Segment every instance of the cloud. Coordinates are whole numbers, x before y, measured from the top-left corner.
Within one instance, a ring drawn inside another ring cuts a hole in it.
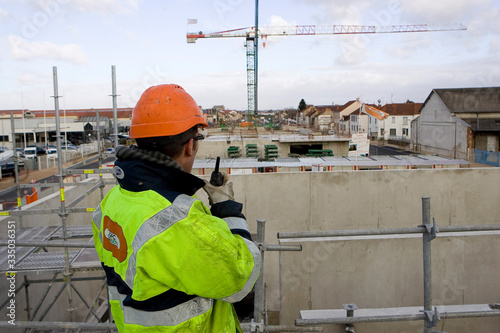
[[[5,10],[2,8],[0,8],[0,20],[9,16],[9,12]]]
[[[500,54],[500,38],[491,38],[489,45],[489,53],[492,54]]]
[[[111,0],[73,0],[68,3],[78,10],[82,12],[90,12],[105,15],[118,13],[121,14],[127,14],[131,12],[137,11],[142,0],[129,0],[125,1]]]
[[[294,22],[289,22],[280,16],[276,15],[272,15],[270,19],[270,26],[293,26],[298,24]]]
[[[491,0],[477,0],[473,2],[469,0],[442,0],[438,1],[432,0],[422,0],[418,1],[406,1],[401,3],[401,6],[406,16],[410,19],[424,21],[420,23],[435,24],[453,24],[459,22],[464,24],[473,16],[482,15],[485,13],[484,9],[494,7]]]
[[[52,59],[68,61],[78,65],[85,64],[88,62],[88,57],[80,45],[73,44],[57,45],[47,41],[43,42],[29,42],[17,36],[12,35],[7,37],[10,48],[12,58],[16,60],[24,60],[40,58]]]
[[[19,74],[18,80],[21,84],[26,85],[26,84],[33,85],[34,85],[47,82],[46,73],[27,72],[20,75]]]

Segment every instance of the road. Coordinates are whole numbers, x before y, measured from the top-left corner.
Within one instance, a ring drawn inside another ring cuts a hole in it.
[[[406,155],[415,154],[414,152],[406,150],[391,146],[384,146],[370,145],[370,150],[369,154],[374,156],[379,155]]]

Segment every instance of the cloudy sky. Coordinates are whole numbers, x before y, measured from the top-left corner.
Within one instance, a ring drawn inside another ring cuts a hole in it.
[[[142,91],[149,86],[162,83],[176,83],[181,85],[205,108],[223,104],[229,109],[247,110],[245,41],[241,38],[224,38],[200,39],[194,44],[186,43],[186,33],[194,31],[210,32],[253,26],[255,17],[255,1],[246,0],[0,0],[0,110],[17,109],[54,109],[52,67],[57,66],[61,108],[112,108],[111,65],[116,66],[118,107],[134,106]],[[382,26],[404,24],[464,25],[468,30],[421,33],[356,35],[269,37],[259,49],[259,109],[296,108],[301,98],[314,105],[340,104],[358,98],[367,103],[383,103],[412,101],[423,102],[433,88],[500,86],[500,0],[430,0],[408,1],[354,0],[350,1],[324,0],[260,0],[259,26],[292,25],[373,25]],[[187,19],[197,19],[197,24],[187,24]]]

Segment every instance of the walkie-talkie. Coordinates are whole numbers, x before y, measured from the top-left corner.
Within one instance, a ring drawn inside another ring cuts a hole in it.
[[[214,186],[223,186],[224,176],[221,172],[219,172],[220,159],[219,155],[216,159],[215,169],[214,170],[211,175],[210,181],[208,182]]]

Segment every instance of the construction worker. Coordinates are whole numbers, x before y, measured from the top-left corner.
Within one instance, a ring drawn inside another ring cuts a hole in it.
[[[170,84],[151,87],[144,92],[133,110],[130,137],[136,139],[137,146],[119,146],[116,151],[114,174],[120,184],[110,190],[93,215],[93,227],[95,246],[106,275],[112,313],[119,332],[242,332],[232,303],[240,301],[250,292],[260,272],[261,258],[258,248],[252,242],[241,204],[234,201],[232,183],[224,176],[224,185],[217,187],[190,174],[202,136],[201,131],[207,125],[196,102],[181,86]],[[202,187],[208,193],[211,210],[193,195]]]

